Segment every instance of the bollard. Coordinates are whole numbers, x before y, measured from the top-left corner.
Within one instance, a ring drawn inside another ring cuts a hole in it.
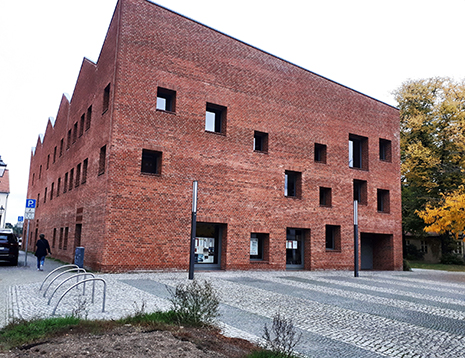
[[[74,262],[79,268],[83,268],[84,258],[84,247],[76,247],[75,252],[75,257]]]

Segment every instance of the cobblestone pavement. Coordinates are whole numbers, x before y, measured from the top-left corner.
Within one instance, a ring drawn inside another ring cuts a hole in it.
[[[199,280],[209,280],[221,293],[221,309],[220,324],[225,334],[258,341],[262,335],[265,323],[270,327],[274,315],[278,312],[285,317],[292,319],[302,336],[297,351],[308,357],[328,358],[343,357],[465,357],[465,273],[450,273],[435,271],[417,270],[413,272],[361,272],[358,278],[353,278],[353,272],[329,271],[306,272],[302,271],[285,271],[235,272],[225,271],[195,272],[195,278]],[[187,272],[156,272],[152,273],[96,274],[96,278],[103,278],[106,282],[105,312],[102,312],[103,302],[103,282],[97,281],[95,285],[94,303],[92,303],[92,284],[88,283],[83,297],[82,288],[73,290],[58,304],[56,315],[79,314],[90,319],[99,318],[114,319],[142,311],[164,310],[169,307],[167,286],[174,287],[177,283],[188,282]],[[46,290],[54,274],[46,282],[43,288],[39,291],[45,272],[40,279],[30,283],[17,283],[8,286],[7,319],[20,318],[46,317],[51,315],[62,293],[76,280],[71,279],[52,296],[53,292],[62,278],[58,279]]]

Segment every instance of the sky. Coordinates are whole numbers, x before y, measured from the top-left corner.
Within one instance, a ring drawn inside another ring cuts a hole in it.
[[[463,15],[465,11],[465,0],[288,0],[284,2],[275,0],[155,0],[156,3],[285,60],[396,107],[393,93],[405,81],[439,76],[452,78],[458,81],[465,79],[465,47],[463,43]],[[97,61],[117,0],[23,0],[19,1],[0,1],[0,155],[10,172],[10,192],[5,221],[15,224],[25,209],[31,150],[36,145],[39,135],[44,133],[49,117],[55,118],[63,92],[72,95],[83,58]]]

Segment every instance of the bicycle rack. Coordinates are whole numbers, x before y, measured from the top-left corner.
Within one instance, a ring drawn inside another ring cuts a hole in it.
[[[51,275],[57,271],[63,269],[61,268],[72,267],[78,268],[79,266],[75,264],[68,264],[59,267],[50,272],[44,279],[40,288],[39,291],[41,291],[45,282]]]
[[[62,294],[55,307],[51,315],[55,315],[56,310],[59,304],[66,294],[72,290],[75,287],[83,283],[89,282],[92,281],[102,281],[104,285],[103,295],[103,299],[102,312],[105,312],[106,289],[106,282],[104,279],[100,278],[95,278],[85,279],[76,283],[70,287]],[[94,293],[93,291],[92,299],[92,303],[94,303]]]
[[[66,270],[62,272],[53,278],[53,279],[49,284],[47,288],[45,290],[43,295],[44,299],[48,290],[55,280],[56,280],[61,276],[67,273],[75,271],[78,271],[78,274],[81,270],[82,271],[85,273],[86,273],[86,270],[82,268],[76,267],[78,268],[74,268]],[[78,277],[77,279],[79,279]]]
[[[58,285],[53,292],[49,298],[48,303],[49,306],[54,295],[61,286],[67,281],[76,277],[78,280],[79,283],[79,278],[80,276],[84,276],[84,280],[88,274],[89,275],[93,277],[91,278],[95,278],[95,276],[94,274],[85,272],[86,273],[79,273],[71,276],[67,278]],[[95,287],[95,282],[94,280],[93,285],[92,295],[94,295]],[[82,295],[85,295],[85,283],[83,287],[83,291]]]

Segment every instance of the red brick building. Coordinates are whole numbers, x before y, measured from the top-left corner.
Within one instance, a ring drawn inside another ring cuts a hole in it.
[[[45,233],[51,244],[53,257],[72,262],[77,245],[85,248],[85,266],[104,271],[151,269],[188,269],[193,180],[198,180],[198,198],[196,254],[198,268],[245,269],[354,269],[353,199],[359,199],[359,225],[362,268],[397,270],[402,268],[399,124],[397,109],[318,75],[145,0],[119,0],[97,63],[84,59],[71,101],[63,97],[55,122],[48,123],[44,137],[39,139],[31,159],[28,198],[37,199],[36,217],[30,226],[31,250],[39,233]]]

